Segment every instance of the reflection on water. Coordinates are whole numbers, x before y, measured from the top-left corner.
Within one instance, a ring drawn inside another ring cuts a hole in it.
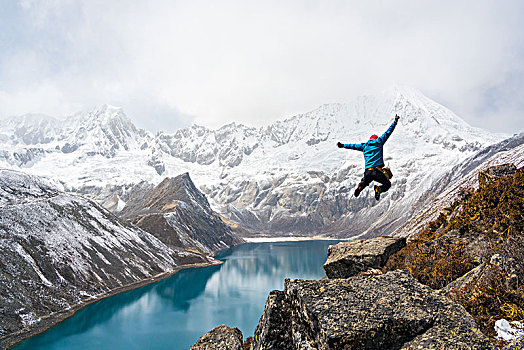
[[[46,332],[19,345],[17,349],[187,349],[204,333],[222,323],[240,328],[245,337],[252,335],[260,317],[269,291],[283,288],[284,278],[319,279],[324,273],[322,266],[327,256],[327,247],[334,241],[308,241],[247,244],[219,253],[218,258],[225,261],[223,265],[183,270],[169,278],[150,285],[105,299],[88,306],[69,319]]]

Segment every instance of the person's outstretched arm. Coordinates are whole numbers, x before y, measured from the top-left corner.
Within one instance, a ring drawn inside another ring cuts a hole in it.
[[[340,148],[352,149],[354,150],[363,151],[364,145],[365,145],[364,143],[358,144],[343,144],[339,142],[337,142],[337,146]]]
[[[380,141],[380,143],[384,144],[392,133],[396,126],[400,117],[397,115],[395,115],[395,120],[390,126],[384,134],[377,139]]]

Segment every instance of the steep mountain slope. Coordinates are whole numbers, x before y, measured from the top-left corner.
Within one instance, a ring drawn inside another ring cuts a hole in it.
[[[172,134],[160,133],[154,135],[125,123],[121,110],[106,107],[81,116],[98,126],[81,137],[72,132],[65,136],[53,136],[55,128],[48,128],[50,133],[34,138],[9,137],[8,127],[0,124],[0,139],[4,151],[0,156],[0,161],[7,166],[25,166],[33,173],[49,175],[59,179],[71,190],[90,191],[101,201],[109,199],[113,194],[99,189],[117,186],[124,188],[146,181],[156,185],[166,177],[188,172],[202,191],[209,199],[211,206],[225,217],[240,224],[253,233],[300,234],[312,235],[322,233],[343,237],[389,233],[402,224],[410,216],[412,204],[447,170],[482,148],[505,138],[470,126],[450,111],[411,88],[394,87],[377,96],[361,97],[350,103],[325,105],[311,112],[280,121],[258,129],[232,123],[214,131],[195,125]],[[339,149],[334,145],[337,141],[358,143],[366,141],[370,135],[384,133],[396,112],[401,116],[400,123],[385,146],[385,160],[394,172],[392,188],[377,204],[367,189],[358,199],[351,196],[363,173],[363,159],[359,152]],[[79,125],[80,116],[74,116],[62,122],[61,135],[66,129],[79,132],[80,128],[66,125]],[[126,125],[121,128],[103,127],[116,118],[115,125]],[[32,160],[23,164],[17,160],[17,154]],[[19,121],[29,131],[28,121]]]
[[[467,188],[477,189],[479,185],[478,180],[478,174],[484,170],[491,167],[507,163],[515,164],[518,169],[524,167],[524,133],[521,133],[498,143],[487,147],[458,164],[448,171],[425,192],[413,206],[414,214],[402,225],[393,234],[397,236],[410,236],[422,231],[425,225],[431,221],[436,219],[443,210],[448,207],[458,198],[461,191]]]
[[[181,247],[194,250],[208,254],[224,249],[243,242],[243,241],[231,232],[231,228],[223,222],[221,218],[212,210],[206,198],[194,185],[187,172],[174,178],[166,178],[156,187],[146,190],[141,186],[136,190],[127,191],[123,196],[126,204],[122,211],[116,213],[122,218],[130,221],[158,238],[167,245]]]
[[[29,332],[49,325],[75,309],[100,297],[163,274],[170,273],[185,264],[210,263],[213,259],[182,249],[169,248],[149,233],[125,224],[93,201],[63,192],[60,187],[47,180],[12,170],[0,169],[0,341],[10,342],[17,331]]]

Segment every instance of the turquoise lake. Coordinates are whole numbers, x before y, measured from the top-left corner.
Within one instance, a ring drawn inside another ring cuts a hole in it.
[[[217,258],[226,262],[221,265],[183,270],[164,280],[96,302],[79,311],[73,316],[42,334],[29,339],[17,346],[16,350],[27,349],[188,349],[202,335],[218,325],[225,324],[231,327],[238,327],[246,338],[252,335],[263,311],[268,293],[275,289],[283,290],[284,278],[318,279],[324,275],[323,265],[327,256],[327,247],[337,241],[302,241],[246,244],[218,253]]]

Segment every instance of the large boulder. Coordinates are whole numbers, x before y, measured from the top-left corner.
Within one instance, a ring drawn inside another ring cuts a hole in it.
[[[231,328],[223,324],[216,327],[209,332],[200,337],[196,343],[189,350],[242,350],[243,340],[243,336],[241,331],[237,328]]]
[[[289,309],[290,317],[279,322],[262,324],[266,321],[263,316],[255,333],[252,350],[274,349],[275,339],[279,339],[279,344],[290,344],[282,349],[494,349],[489,341],[478,329],[473,319],[462,306],[454,303],[439,293],[419,283],[406,270],[399,270],[376,276],[358,276],[346,279],[302,280],[286,280],[283,294],[273,294],[274,301],[268,301],[264,315],[275,315],[279,313],[279,309]]]
[[[371,239],[343,242],[329,247],[327,260],[324,265],[324,269],[328,278],[347,278],[368,270],[380,268],[384,266],[390,256],[406,246],[406,238],[382,237]]]

